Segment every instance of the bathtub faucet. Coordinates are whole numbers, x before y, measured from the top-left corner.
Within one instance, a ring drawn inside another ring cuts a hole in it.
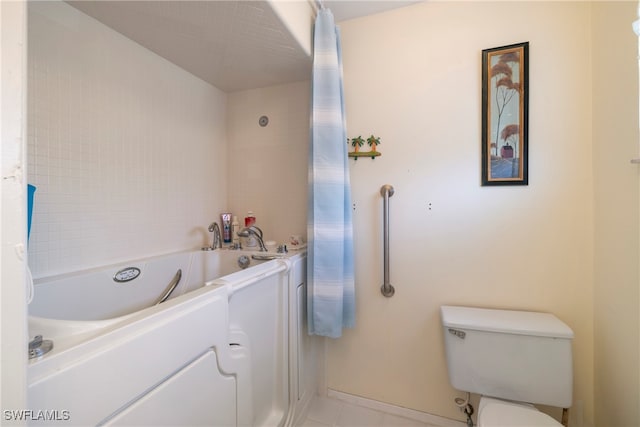
[[[214,250],[218,248],[222,248],[222,239],[220,229],[218,223],[214,221],[208,226],[208,231],[212,233],[212,243],[210,247],[203,248],[203,250]]]
[[[263,240],[263,234],[261,229],[254,225],[254,226],[247,227],[237,233],[239,237],[248,237],[251,235],[255,236],[260,246],[260,251],[266,252],[267,250]]]

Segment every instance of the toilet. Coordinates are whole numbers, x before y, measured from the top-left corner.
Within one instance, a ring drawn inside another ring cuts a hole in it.
[[[546,313],[453,306],[441,306],[441,312],[448,374],[451,385],[458,390],[482,395],[476,415],[478,427],[517,426],[537,427],[542,426],[562,426],[553,418],[537,410],[532,404],[539,404],[565,408],[569,408],[572,403],[573,375],[572,364],[572,347],[573,331],[554,315]]]

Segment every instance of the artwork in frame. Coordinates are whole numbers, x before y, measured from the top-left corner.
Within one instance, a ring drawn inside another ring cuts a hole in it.
[[[528,185],[528,54],[529,42],[482,50],[482,186],[501,185]]]

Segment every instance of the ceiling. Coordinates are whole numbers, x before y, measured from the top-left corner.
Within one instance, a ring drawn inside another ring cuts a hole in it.
[[[336,22],[340,22],[399,8],[414,4],[425,0],[414,0],[410,1],[394,0],[328,0],[320,2],[332,11]]]
[[[311,59],[289,33],[267,1],[186,1],[182,0],[166,1],[121,1],[67,0],[69,4],[141,45],[225,92],[232,92],[310,79],[311,69]],[[322,3],[332,11],[337,22],[372,14],[408,5],[417,1],[330,0]]]

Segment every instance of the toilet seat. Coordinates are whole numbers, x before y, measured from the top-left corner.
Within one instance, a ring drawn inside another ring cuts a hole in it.
[[[490,398],[482,396],[479,405],[477,427],[562,427],[560,423],[548,415],[539,411],[531,405]]]

